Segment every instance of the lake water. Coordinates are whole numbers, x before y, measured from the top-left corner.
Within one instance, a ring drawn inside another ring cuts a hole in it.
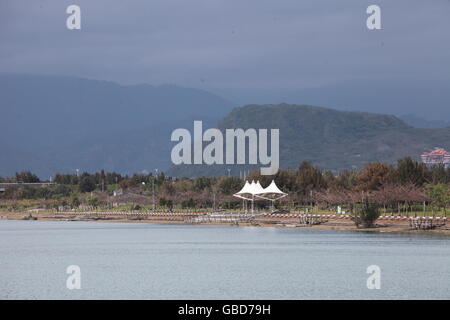
[[[290,229],[246,227],[183,225],[162,225],[138,223],[70,222],[50,221],[0,221],[0,299],[433,299],[450,299],[450,237],[438,236],[379,234],[316,230],[305,228]],[[81,270],[81,290],[69,290],[66,286],[68,265],[78,265]],[[366,270],[369,265],[378,265],[381,270],[381,289],[369,290],[366,283],[368,276]]]

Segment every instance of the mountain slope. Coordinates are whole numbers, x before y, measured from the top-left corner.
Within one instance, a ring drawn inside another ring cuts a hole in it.
[[[438,121],[434,120],[430,120],[424,119],[416,115],[412,114],[409,114],[405,115],[399,116],[400,119],[406,123],[416,128],[445,128],[450,127],[450,122],[448,121],[442,120]]]
[[[399,158],[410,156],[418,160],[422,152],[438,146],[450,149],[450,128],[434,129],[423,129],[413,128],[394,116],[357,112],[341,111],[313,106],[280,104],[281,105],[250,105],[234,109],[229,115],[219,122],[218,126],[222,131],[227,128],[268,128],[280,128],[280,165],[284,168],[296,168],[302,160],[310,161],[324,169],[337,170],[359,168],[372,161],[382,161],[394,164]],[[183,167],[173,167],[170,172],[176,175],[183,175],[184,171],[187,176],[206,174],[224,174],[226,168],[231,167],[236,176],[244,167],[224,166],[207,167],[203,166]]]
[[[170,134],[175,128],[191,126],[193,119],[203,120],[207,123],[215,123],[232,109],[233,103],[206,91],[169,85],[156,86],[144,85],[124,86],[110,82],[67,77],[24,75],[0,75],[0,147],[4,146],[0,162],[0,175],[9,175],[19,170],[29,169],[45,177],[57,171],[72,172],[77,168],[88,171],[99,170],[103,168],[128,173],[157,168],[164,169],[170,167]]]

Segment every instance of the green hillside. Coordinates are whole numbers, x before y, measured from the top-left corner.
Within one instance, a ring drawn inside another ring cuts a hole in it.
[[[228,128],[268,128],[280,128],[280,163],[282,168],[296,168],[301,161],[306,160],[315,164],[324,169],[339,170],[345,169],[360,168],[369,162],[378,161],[393,163],[400,158],[408,156],[419,160],[422,152],[438,147],[450,149],[450,128],[434,129],[420,129],[409,126],[395,116],[357,112],[339,111],[315,106],[279,104],[280,105],[249,105],[233,109],[218,125],[221,130]],[[178,175],[224,174],[226,166],[197,166],[189,167],[172,168],[171,172]],[[232,166],[233,173],[237,175],[242,168],[236,168]]]
[[[122,85],[112,82],[59,76],[0,74],[0,176],[13,175],[16,171],[30,170],[45,179],[57,172],[73,172],[77,169],[91,172],[103,169],[125,173],[152,171],[156,168],[163,170],[170,168],[170,134],[174,129],[191,125],[194,119],[198,119],[213,125],[232,110],[234,104],[218,96],[202,90],[181,87],[173,85]]]

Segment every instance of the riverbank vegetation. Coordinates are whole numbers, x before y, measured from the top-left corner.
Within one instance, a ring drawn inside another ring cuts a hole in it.
[[[54,174],[52,185],[27,185],[26,183],[42,183],[37,176],[30,172],[17,173],[14,177],[0,178],[0,183],[19,183],[13,186],[6,186],[0,194],[0,211],[11,211],[35,209],[58,210],[173,210],[242,210],[242,201],[231,196],[243,187],[243,180],[238,177],[217,177],[173,178],[161,173],[157,175],[145,174],[123,175],[118,173],[101,171],[94,173],[66,174]],[[290,195],[277,203],[275,208],[293,211],[302,210],[321,212],[333,211],[350,213],[356,215],[374,205],[382,214],[411,215],[446,215],[450,202],[450,170],[440,166],[429,167],[410,158],[403,158],[395,166],[377,162],[367,164],[362,170],[347,170],[336,173],[321,170],[309,162],[302,162],[296,170],[281,170],[274,176],[261,176],[258,171],[251,172],[247,179],[258,181],[265,187],[274,179],[281,189]],[[270,210],[268,201],[256,201],[255,205],[257,210]]]

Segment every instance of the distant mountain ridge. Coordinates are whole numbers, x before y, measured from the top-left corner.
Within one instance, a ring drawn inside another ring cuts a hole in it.
[[[0,166],[0,175],[10,175],[19,170],[32,170],[45,178],[58,171],[72,172],[76,169],[91,171],[104,169],[130,173],[156,169],[165,170],[170,166],[170,133],[176,128],[189,126],[195,118],[212,125],[229,112],[235,104],[218,96],[202,90],[181,87],[173,85],[139,85],[125,86],[110,82],[69,77],[26,75],[9,75],[1,74],[0,79]]]
[[[268,128],[280,128],[280,164],[282,168],[296,168],[302,160],[310,161],[323,169],[339,171],[345,169],[360,168],[367,163],[375,161],[381,161],[393,164],[402,157],[409,156],[419,160],[422,153],[438,146],[450,149],[450,128],[430,129],[419,129],[411,126],[394,116],[361,112],[341,111],[326,108],[304,105],[278,104],[280,105],[249,105],[233,109],[231,113],[218,123],[218,127],[222,129],[229,128]],[[182,175],[193,176],[205,174],[224,174],[226,168],[231,167],[234,175],[239,175],[240,171],[261,167],[257,166],[238,167],[213,165],[215,166],[188,166],[172,167],[169,173],[176,175]]]
[[[406,114],[408,115],[403,115],[399,117],[401,120],[410,125],[416,128],[445,128],[450,127],[450,122],[448,121],[443,120],[439,121],[431,120],[424,119],[413,114]]]
[[[94,171],[103,169],[131,174],[145,170],[151,172],[156,168],[178,176],[225,175],[230,168],[233,175],[259,166],[219,166],[193,165],[173,166],[170,157],[171,150],[175,143],[170,141],[171,132],[177,128],[192,129],[194,120],[202,120],[204,130],[215,126],[223,130],[227,128],[280,128],[280,164],[282,168],[296,168],[302,160],[310,161],[324,169],[337,170],[359,168],[368,162],[379,161],[393,163],[401,157],[408,156],[419,159],[421,153],[440,146],[450,151],[450,128],[419,129],[409,125],[395,116],[360,112],[343,111],[306,105],[279,104],[263,105],[249,105],[232,109],[235,104],[206,91],[169,85],[156,86],[146,85],[123,86],[112,82],[66,77],[26,75],[0,75],[0,176],[11,175],[17,171],[30,170],[45,178],[57,172]]]

